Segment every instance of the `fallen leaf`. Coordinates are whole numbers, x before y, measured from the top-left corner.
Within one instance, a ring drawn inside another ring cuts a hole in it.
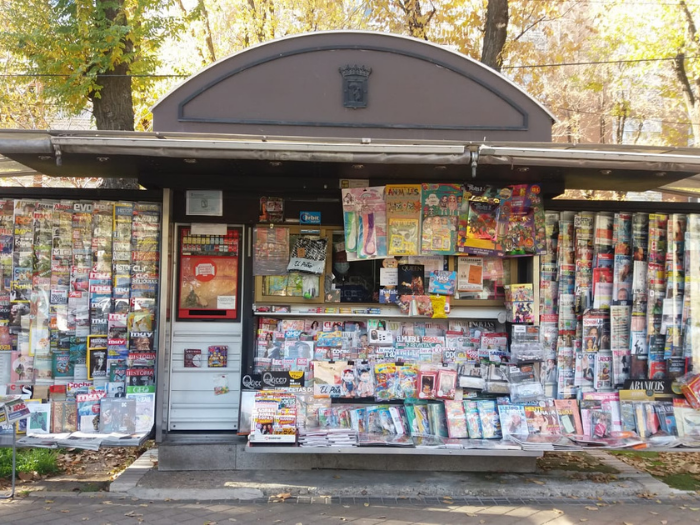
[[[335,479],[339,479],[342,477],[338,475],[334,475],[333,478]]]
[[[229,521],[231,522],[235,522],[238,521],[234,518],[229,518]]]
[[[134,517],[136,518],[144,516],[142,515],[144,514],[140,514],[133,512],[135,511],[131,511],[129,512],[124,514],[124,516],[130,517]]]
[[[59,512],[64,513],[68,513],[71,511],[69,510],[62,510]]]
[[[586,522],[589,520],[585,518],[580,518],[580,521],[582,522]]]
[[[546,484],[544,481],[528,478],[527,477],[526,482],[529,482],[540,485],[544,485]]]
[[[52,500],[45,500],[45,503],[50,504],[54,503],[54,501]]]
[[[83,516],[82,521],[87,521],[91,518],[87,517],[84,517]]]
[[[653,511],[650,511],[650,514],[654,515],[658,515],[658,513]]]
[[[148,507],[148,504],[141,504],[138,506],[143,507]]]
[[[660,523],[661,525],[665,525],[669,522],[666,520],[661,520]]]
[[[480,520],[480,524],[483,524],[487,521],[484,520]]]
[[[471,517],[475,517],[478,515],[474,513],[470,513],[469,512],[465,513],[467,515],[465,516]]]
[[[213,521],[207,521],[203,523],[205,524],[203,525],[217,525],[217,522]]]
[[[695,511],[699,511],[700,509],[700,508],[690,508],[690,510]]]
[[[588,510],[593,511],[597,511],[599,510],[598,507],[588,506],[584,507]]]
[[[623,522],[623,525],[634,525],[633,523],[629,522]]]
[[[33,478],[33,474],[28,472],[19,472],[17,476],[20,480],[24,481],[28,481],[32,479]]]
[[[366,507],[369,507],[369,503],[364,503],[365,508]]]
[[[275,497],[280,499],[284,501],[285,500],[291,498],[291,493],[282,493],[275,496]]]

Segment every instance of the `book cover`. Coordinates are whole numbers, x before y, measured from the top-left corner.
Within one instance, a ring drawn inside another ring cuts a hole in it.
[[[216,346],[210,346],[208,349],[208,368],[223,368],[227,367],[227,361],[228,347],[223,345]]]
[[[202,353],[201,349],[184,349],[184,368],[202,368]]]
[[[424,272],[424,266],[416,264],[406,264],[398,266],[398,295],[415,295],[420,296],[425,295],[424,281],[425,277]]]
[[[583,434],[583,428],[577,401],[574,399],[556,399],[554,402],[558,419],[562,434],[567,435],[577,434],[579,435]]]

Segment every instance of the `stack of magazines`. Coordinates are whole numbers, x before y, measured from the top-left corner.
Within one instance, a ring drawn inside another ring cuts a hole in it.
[[[356,431],[349,429],[326,429],[314,431],[300,431],[298,439],[299,446],[304,447],[353,447],[358,445],[358,435]]]
[[[393,434],[360,433],[358,443],[361,447],[369,446],[374,447],[380,446],[389,447],[407,447],[411,448],[415,445],[412,437],[404,434],[399,435]]]
[[[524,451],[544,451],[567,450],[574,450],[580,448],[566,437],[559,435],[546,435],[536,434],[524,435],[512,434],[508,438],[521,447]]]

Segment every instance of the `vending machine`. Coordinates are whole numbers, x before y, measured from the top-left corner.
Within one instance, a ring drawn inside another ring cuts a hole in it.
[[[241,226],[202,224],[176,225],[176,240],[171,332],[168,430],[173,431],[198,431],[237,430],[240,387],[242,344],[241,316],[242,294],[244,230]]]

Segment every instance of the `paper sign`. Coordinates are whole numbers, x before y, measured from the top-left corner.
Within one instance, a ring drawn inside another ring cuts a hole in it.
[[[223,310],[236,309],[236,296],[217,296],[217,309]]]
[[[380,268],[380,286],[398,286],[398,268]]]
[[[194,191],[190,190],[186,192],[186,215],[222,216],[222,191],[218,190],[206,190]]]
[[[214,235],[227,236],[227,224],[216,224],[196,223],[191,224],[191,235]]]
[[[479,292],[483,291],[483,259],[475,257],[458,257],[457,291],[462,292]]]

